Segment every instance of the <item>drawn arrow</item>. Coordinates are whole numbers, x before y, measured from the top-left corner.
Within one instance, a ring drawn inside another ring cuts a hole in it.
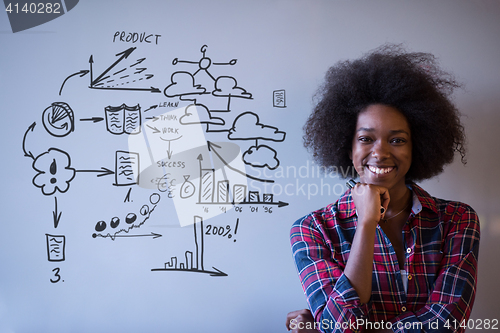
[[[234,171],[239,173],[244,176],[251,179],[262,182],[266,182],[273,183],[274,181],[275,180],[267,179],[261,179],[247,174],[229,165],[222,157],[217,151],[214,147],[221,148],[221,147],[209,141],[207,141],[209,151],[213,151],[217,156],[224,164],[226,166],[230,169]]]
[[[150,117],[145,117],[145,119],[150,120],[152,120],[154,122],[159,120],[161,118],[154,116]]]
[[[82,121],[91,121],[95,123],[104,120],[104,118],[100,117],[93,117],[91,118],[84,118],[79,120]]]
[[[171,159],[173,152],[171,149],[171,142],[169,139],[168,143],[168,147],[167,151],[168,159]]]
[[[124,237],[122,238],[131,237],[153,237],[153,239],[157,238],[162,237],[162,235],[151,232],[151,234],[137,235],[116,235],[113,237]]]
[[[160,129],[159,131],[156,127],[152,127],[148,125],[146,125],[147,127],[153,130],[153,133],[152,134],[160,133]]]
[[[164,141],[168,142],[168,146],[167,151],[168,157],[170,160],[173,153],[173,151],[171,149],[171,141],[174,141],[179,139],[182,138],[182,135],[177,138],[168,140],[164,139],[160,136],[160,139]]]
[[[92,64],[94,63],[93,59],[93,55],[91,55],[89,59],[90,75],[90,86],[92,86],[93,79],[93,75]]]
[[[107,175],[114,174],[114,172],[106,168],[102,167],[101,168],[100,170],[76,170],[76,172],[88,172],[101,173],[96,176],[98,177],[105,176]]]
[[[76,73],[72,74],[65,79],[62,84],[59,93],[59,95],[61,95],[63,88],[64,85],[68,79],[74,76],[79,75],[82,77],[89,73],[91,71],[87,70],[82,70]]]
[[[62,212],[59,212],[58,214],[57,201],[57,197],[54,197],[55,201],[55,208],[53,212],[53,213],[54,228],[57,228],[62,214]]]
[[[238,205],[247,204],[253,205],[257,204],[270,205],[277,205],[280,209],[280,207],[284,207],[289,205],[290,204],[282,201],[276,202],[245,202],[247,201],[238,203]]]
[[[91,86],[93,86],[101,81],[105,79],[105,75],[113,68],[123,60],[127,58],[136,48],[137,47],[132,47],[130,48],[117,54],[116,55],[116,56],[120,56],[117,60],[100,75],[95,79],[96,80],[91,81]]]
[[[212,267],[213,269],[217,271],[218,272],[210,271],[202,271],[203,273],[207,273],[211,275],[209,276],[228,276],[227,274],[214,267]]]
[[[158,106],[159,105],[154,105],[149,108],[143,111],[144,112],[146,112],[152,109],[156,109]]]
[[[94,89],[111,90],[116,90],[135,91],[148,91],[152,93],[161,93],[161,91],[157,88],[153,87],[147,88],[124,88],[106,87],[99,87],[91,86],[90,88]]]
[[[36,125],[36,122],[33,122],[29,127],[25,133],[23,139],[23,143],[22,143],[24,154],[25,157],[29,157],[33,159],[35,159],[34,158],[33,154],[29,151],[27,153],[25,145],[26,141],[27,133],[28,135],[29,131],[33,131]]]
[[[155,268],[150,270],[153,271],[173,271],[186,272],[203,273],[208,274],[211,276],[221,277],[224,276],[228,276],[227,274],[218,269],[214,267],[211,267],[215,270],[214,271],[206,270],[192,269],[188,269],[168,268]]]

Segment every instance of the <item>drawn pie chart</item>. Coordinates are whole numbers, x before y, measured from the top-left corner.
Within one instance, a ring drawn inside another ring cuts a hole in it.
[[[51,135],[58,137],[63,137],[74,131],[74,114],[72,110],[67,103],[61,102],[54,102],[48,107],[44,111],[42,117],[42,121],[45,128]]]

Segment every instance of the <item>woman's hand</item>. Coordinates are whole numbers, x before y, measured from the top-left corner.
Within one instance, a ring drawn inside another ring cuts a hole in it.
[[[318,330],[314,329],[315,325],[314,318],[311,313],[309,309],[302,309],[304,310],[299,310],[288,313],[286,320],[286,325],[287,329],[293,333],[318,333]]]
[[[356,211],[358,216],[358,223],[365,225],[371,225],[376,226],[384,214],[381,214],[381,207],[384,207],[386,212],[390,201],[389,192],[387,188],[371,184],[357,183],[355,187],[351,191],[353,200],[356,207]]]

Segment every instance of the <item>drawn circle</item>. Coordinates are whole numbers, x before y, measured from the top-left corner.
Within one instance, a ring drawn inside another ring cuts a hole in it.
[[[96,238],[97,236],[96,232],[95,234],[94,232],[92,235],[93,238]]]
[[[208,69],[211,65],[211,59],[206,57],[205,57],[201,59],[199,63],[199,67],[202,69]]]
[[[52,135],[58,137],[63,137],[74,131],[74,114],[72,110],[67,103],[61,102],[54,102],[48,107],[43,111],[42,117],[42,121],[45,129]]]
[[[176,65],[178,62],[178,58],[174,58],[172,62],[172,65]]]
[[[126,219],[127,220],[125,220],[127,224],[130,224],[134,223],[137,218],[137,215],[134,213],[129,213],[128,215],[127,213]]]
[[[155,205],[156,204],[159,202],[161,197],[160,196],[158,193],[154,193],[150,196],[150,200],[151,204]]]
[[[117,217],[113,217],[111,220],[110,225],[113,228],[119,227],[118,226],[120,222],[120,219]]]
[[[106,224],[104,221],[100,221],[96,224],[95,229],[97,232],[101,232],[105,230],[107,225]]]
[[[148,214],[150,210],[148,205],[143,205],[140,210],[141,215],[143,215],[144,216]]]

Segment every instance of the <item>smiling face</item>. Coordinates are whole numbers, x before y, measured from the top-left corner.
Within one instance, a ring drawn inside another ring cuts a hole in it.
[[[390,190],[396,188],[405,186],[405,176],[411,166],[412,156],[412,145],[410,129],[408,122],[403,114],[396,109],[386,105],[378,104],[374,104],[369,106],[358,115],[357,122],[352,144],[352,150],[350,156],[356,170],[360,176],[361,182],[383,186]]]

